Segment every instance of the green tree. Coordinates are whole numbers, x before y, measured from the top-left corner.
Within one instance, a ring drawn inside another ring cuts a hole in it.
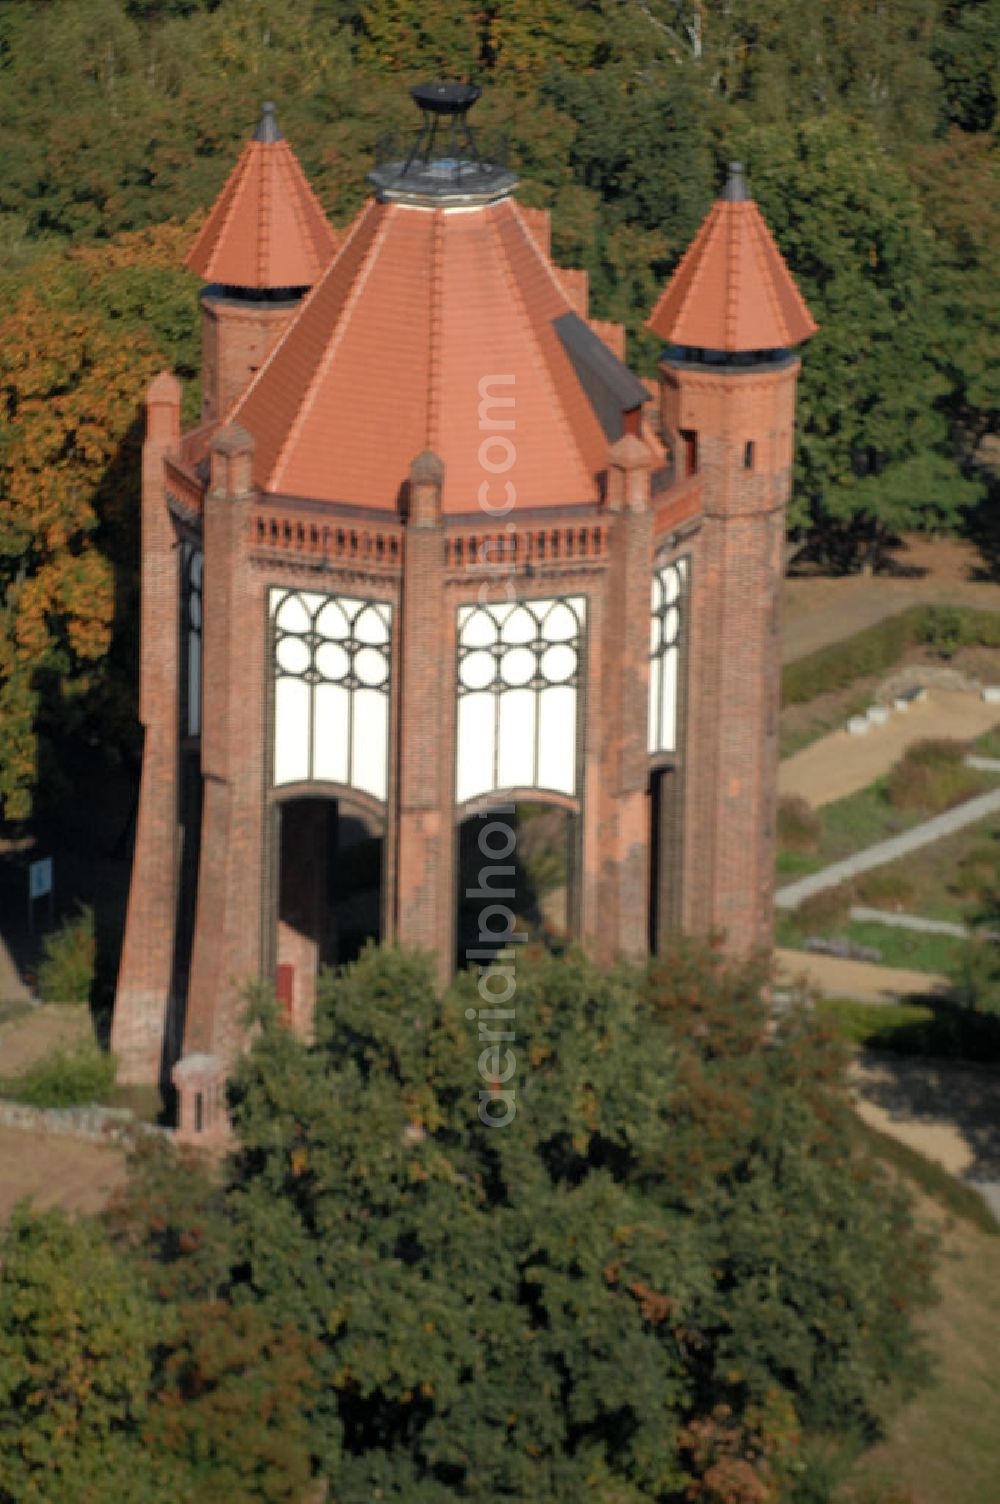
[[[870,128],[840,117],[803,122],[796,130],[765,126],[746,135],[752,188],[821,328],[805,351],[799,398],[797,458],[791,526],[810,533],[818,552],[839,567],[876,564],[897,529],[953,525],[980,491],[959,474],[943,403],[949,387],[935,354],[943,336],[935,290],[935,241],[913,186]]]
[[[995,126],[1000,76],[1000,7],[995,0],[950,0],[939,6],[933,46],[933,57],[942,88],[946,117],[965,132],[988,132]]]
[[[146,1416],[152,1363],[150,1350],[156,1328],[154,1307],[134,1272],[111,1251],[97,1227],[84,1221],[73,1222],[57,1211],[35,1214],[22,1207],[14,1213],[0,1248],[0,1499],[16,1504],[34,1497],[58,1504],[111,1504],[123,1478],[135,1478],[137,1487],[128,1496],[147,1503],[138,1431]]]
[[[481,1005],[470,977],[438,999],[426,961],[397,951],[368,952],[356,966],[324,983],[313,1047],[269,1020],[235,1079],[234,1120],[239,1143],[229,1193],[248,1284],[237,1294],[318,1343],[322,1389],[312,1412],[313,1444],[342,1504],[372,1497],[413,1501],[496,1497],[651,1499],[690,1487],[711,1498],[765,1499],[795,1473],[800,1431],[878,1424],[893,1383],[915,1372],[912,1314],[926,1293],[926,1253],[913,1234],[904,1202],[854,1149],[838,1057],[800,1021],[789,1026],[781,1050],[767,1047],[759,968],[733,966],[695,946],[682,946],[648,976],[601,973],[580,958],[518,958],[516,1004],[516,1119],[502,1130],[485,1126],[477,1115],[481,1045],[467,1015]]]

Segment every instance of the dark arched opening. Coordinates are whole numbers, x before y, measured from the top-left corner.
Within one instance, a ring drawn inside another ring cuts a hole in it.
[[[355,959],[369,939],[378,942],[382,936],[384,837],[383,823],[372,812],[337,798],[306,796],[283,799],[276,807],[276,855],[274,969],[277,996],[290,1022],[304,1030],[310,1026],[315,1002],[316,980],[320,967],[340,965]]]
[[[665,765],[651,770],[649,789],[650,835],[648,935],[650,954],[659,954],[669,936],[680,928],[682,900],[682,832],[683,828],[680,771],[675,765]]]
[[[457,834],[457,882],[456,967],[460,968],[485,961],[509,944],[503,934],[512,930],[555,951],[564,949],[576,927],[578,813],[565,805],[526,799],[500,805],[483,806],[460,821]]]

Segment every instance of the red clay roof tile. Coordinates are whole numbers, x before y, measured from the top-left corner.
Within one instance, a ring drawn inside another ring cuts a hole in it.
[[[251,289],[303,287],[314,284],[335,253],[337,240],[289,144],[275,130],[262,140],[259,127],[257,136],[246,144],[185,260],[185,265],[209,282]]]
[[[231,414],[256,437],[254,480],[265,492],[395,510],[415,455],[430,447],[445,465],[442,507],[450,515],[480,511],[486,503],[504,503],[511,482],[520,506],[556,506],[597,500],[608,442],[551,321],[572,307],[515,201],[507,200],[469,209],[435,209],[372,201],[360,212],[339,253]],[[483,383],[495,399],[513,395],[514,408],[495,407],[493,427],[482,411]]]
[[[812,336],[817,327],[753,199],[720,197],[714,204],[654,308],[646,325],[667,343],[734,353],[791,347]]]

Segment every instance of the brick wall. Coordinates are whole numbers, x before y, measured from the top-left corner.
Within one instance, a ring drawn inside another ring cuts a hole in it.
[[[450,970],[454,945],[457,811],[454,802],[456,608],[476,600],[487,578],[474,562],[462,568],[448,552],[432,463],[412,474],[402,563],[271,555],[251,526],[255,505],[250,436],[230,427],[217,433],[210,452],[211,482],[204,501],[203,811],[196,919],[184,1051],[227,1064],[240,1047],[244,983],[273,965],[274,820],[267,778],[269,743],[267,590],[273,584],[391,599],[396,603],[383,934],[437,952],[442,979]],[[702,507],[673,551],[687,555],[691,566],[683,809],[683,921],[688,929],[726,928],[732,948],[743,950],[769,937],[779,665],[776,635],[797,364],[749,373],[663,367],[661,395],[665,433],[697,432]],[[605,549],[490,574],[490,599],[502,599],[509,581],[519,596],[582,594],[588,598],[587,678],[579,699],[583,749],[577,911],[582,941],[602,960],[643,955],[647,943],[650,815],[647,716],[650,577],[654,553],[648,455],[638,438],[628,435],[610,455]],[[117,1046],[131,1062],[126,1079],[155,1079],[167,1000],[174,892],[178,552],[161,485],[163,456],[176,441],[176,412],[152,406],[147,454],[148,547],[145,551],[143,698],[147,759],[126,951],[115,1024]]]
[[[685,851],[685,925],[692,930],[725,929],[731,949],[741,951],[770,941],[779,686],[778,605],[783,569],[784,510],[789,496],[797,360],[775,369],[716,370],[665,363],[661,368],[663,426],[682,452],[680,432],[695,433],[704,494],[703,518],[692,544],[692,616]]]
[[[228,297],[218,288],[205,288],[201,295],[202,333],[202,419],[206,422],[222,419],[262,364],[299,308],[299,298],[285,302],[259,302]]]
[[[141,669],[140,716],[144,732],[142,773],[133,867],[113,1023],[112,1047],[119,1058],[119,1079],[124,1083],[157,1082],[170,1063],[161,1060],[170,1007],[176,909],[178,657],[179,636],[180,546],[165,500],[163,461],[178,446],[180,431],[180,386],[172,376],[163,372],[151,385],[147,397],[147,433],[143,451],[140,655]]]

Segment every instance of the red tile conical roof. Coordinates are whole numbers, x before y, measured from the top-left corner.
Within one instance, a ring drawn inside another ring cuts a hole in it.
[[[208,282],[259,290],[312,286],[335,254],[336,238],[292,150],[277,128],[273,104],[267,103],[253,138],[247,143],[186,258],[185,265]]]
[[[745,187],[740,164],[732,163],[726,189],[713,206],[663,292],[646,325],[667,343],[733,353],[789,348],[812,336],[818,329],[756,205]]]
[[[648,394],[575,312],[532,228],[511,198],[471,208],[431,207],[390,200],[369,201],[358,217],[333,262],[230,415],[255,436],[255,484],[269,493],[395,510],[414,457],[429,448],[444,461],[443,513],[482,513],[485,505],[501,506],[513,493],[520,507],[560,506],[596,500],[614,426]]]

